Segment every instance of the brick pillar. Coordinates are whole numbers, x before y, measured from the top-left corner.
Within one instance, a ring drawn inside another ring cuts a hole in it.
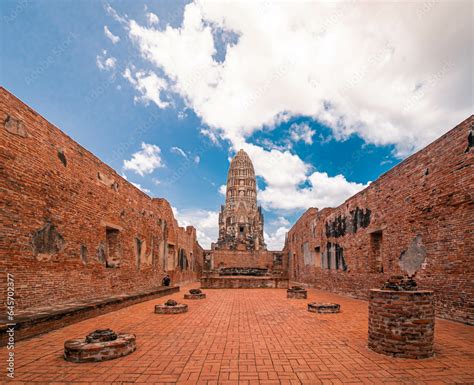
[[[433,291],[400,291],[373,289],[370,291],[369,308],[369,323],[368,346],[373,351],[387,355],[404,358],[413,358],[418,359],[431,357],[434,353],[433,349],[435,317]]]

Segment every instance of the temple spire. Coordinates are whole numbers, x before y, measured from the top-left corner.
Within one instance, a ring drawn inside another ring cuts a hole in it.
[[[246,250],[251,250],[266,249],[263,236],[263,216],[261,210],[257,205],[256,181],[254,168],[251,159],[245,151],[241,148],[232,160],[228,172],[226,190],[226,203],[221,209],[219,217],[219,238],[217,244],[217,248],[224,248]]]

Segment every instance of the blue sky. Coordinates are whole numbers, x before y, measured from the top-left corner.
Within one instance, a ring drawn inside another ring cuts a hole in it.
[[[254,161],[266,223],[267,241],[272,248],[281,248],[285,233],[306,207],[336,206],[410,154],[445,132],[472,113],[472,27],[469,21],[470,3],[448,4],[383,4],[372,7],[350,3],[285,6],[266,2],[250,4],[228,3],[226,7],[213,3],[118,1],[1,1],[1,84],[73,138],[150,195],[169,199],[181,223],[196,225],[204,246],[216,238],[217,212],[225,199],[219,190],[225,182],[230,157],[242,146]],[[446,26],[442,38],[438,34],[439,20],[450,16],[457,27]]]

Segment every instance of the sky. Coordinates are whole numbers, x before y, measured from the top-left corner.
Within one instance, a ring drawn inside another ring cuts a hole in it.
[[[259,204],[264,208],[266,243],[273,251],[283,247],[285,234],[308,207],[336,207],[411,154],[430,143],[473,113],[473,3],[469,1],[355,2],[188,1],[2,0],[0,7],[0,84],[152,197],[165,197],[171,204],[181,225],[195,225],[200,243],[207,248],[218,238],[218,212],[224,200],[226,177],[231,157],[242,147],[251,156],[257,176]]]

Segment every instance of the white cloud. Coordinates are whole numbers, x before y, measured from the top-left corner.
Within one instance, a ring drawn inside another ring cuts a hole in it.
[[[136,187],[142,191],[147,194],[149,194],[152,192],[148,189],[143,187],[138,183],[130,182],[132,185]]]
[[[131,160],[124,160],[124,170],[131,170],[142,176],[152,173],[156,168],[164,167],[162,160],[160,155],[161,151],[159,147],[155,145],[142,142],[141,146],[141,150],[133,154]]]
[[[133,69],[127,67],[122,76],[129,81],[142,96],[136,96],[134,100],[146,103],[150,101],[154,102],[159,108],[165,108],[169,106],[169,103],[161,98],[161,93],[167,86],[166,80],[157,76],[153,71],[137,71],[133,73]]]
[[[115,35],[109,30],[107,26],[104,26],[104,33],[106,37],[110,39],[113,44],[115,44],[119,42],[120,41],[120,37]]]
[[[104,3],[104,8],[109,15],[112,16],[113,19],[120,23],[124,25],[126,25],[128,21],[123,17],[120,16],[113,7],[109,6],[111,5],[107,3]]]
[[[335,207],[342,203],[348,198],[361,190],[368,185],[347,181],[343,175],[338,175],[334,177],[330,177],[327,173],[314,172],[305,178],[305,182],[310,186],[301,188],[295,185],[289,185],[281,186],[269,185],[264,190],[259,192],[259,200],[264,208],[271,209],[294,210],[301,209],[306,209],[310,207],[324,208],[325,207]]]
[[[289,226],[290,224],[290,223],[285,217],[281,216],[280,216],[275,219],[276,220],[271,221],[271,223],[270,224],[274,226]]]
[[[315,130],[312,130],[310,126],[306,123],[302,123],[298,124],[295,123],[291,125],[289,130],[290,134],[290,138],[295,142],[302,141],[309,145],[313,144],[313,137],[316,132]]]
[[[209,129],[204,129],[203,127],[200,131],[201,135],[202,135],[208,138],[213,144],[217,144],[219,143],[218,136],[215,132]]]
[[[200,158],[201,160],[200,156],[196,155],[194,158],[194,162],[195,164],[199,164],[200,162]]]
[[[264,234],[266,245],[267,243],[267,249],[272,250],[282,250],[284,245],[286,234],[290,229],[290,227],[289,227],[282,226],[277,228],[274,232],[269,234],[265,232]]]
[[[210,249],[211,243],[216,241],[218,237],[218,212],[199,209],[183,209],[183,210],[172,207],[175,216],[180,226],[186,226],[191,225],[195,227],[199,242],[203,248]]]
[[[283,151],[273,149],[269,150],[265,150],[261,147],[252,144],[244,143],[241,146],[249,155],[252,160],[256,174],[263,177],[268,186],[296,186],[304,182],[307,174],[310,170],[311,166],[305,163],[296,155],[287,150]]]
[[[111,70],[115,68],[116,66],[117,60],[115,57],[109,56],[111,57],[106,57],[107,55],[107,51],[103,50],[101,55],[97,55],[96,57],[96,61],[97,67],[101,70]]]
[[[222,196],[226,196],[226,185],[224,184],[220,186],[218,190],[219,194],[224,195]]]
[[[388,2],[366,3],[355,2],[273,3],[197,1],[186,5],[182,25],[178,28],[168,27],[162,31],[142,26],[133,20],[128,21],[129,35],[138,46],[143,57],[163,71],[169,79],[168,90],[180,94],[186,102],[209,127],[235,144],[266,125],[274,125],[293,116],[310,116],[330,126],[337,141],[356,133],[367,142],[379,145],[395,144],[398,156],[403,156],[426,144],[468,116],[472,110],[472,55],[471,6],[469,2],[436,2],[431,8],[417,2]],[[224,61],[215,60],[214,34],[217,28],[226,31],[234,31],[239,37],[237,43],[228,43]],[[439,30],[439,25],[444,25],[442,34]],[[445,20],[457,20],[446,24]]]
[[[178,154],[187,159],[188,156],[187,155],[181,148],[175,146],[170,149],[171,152]]]
[[[158,25],[159,21],[159,19],[157,15],[151,12],[150,12],[146,14],[147,20],[147,21],[150,26],[154,25]]]
[[[395,145],[397,156],[402,157],[425,145],[471,114],[473,106],[472,85],[472,53],[471,6],[469,2],[434,2],[428,7],[417,2],[219,2],[202,0],[186,5],[182,25],[176,28],[169,26],[161,30],[128,19],[125,24],[129,36],[138,48],[142,57],[163,73],[163,79],[150,71],[146,76],[160,80],[146,87],[138,81],[145,76],[129,76],[143,97],[154,102],[161,108],[168,105],[159,95],[167,93],[178,94],[206,125],[199,132],[217,145],[219,138],[228,140],[234,151],[244,147],[252,159],[257,173],[267,184],[258,197],[264,207],[284,210],[337,205],[366,185],[349,181],[343,175],[331,176],[311,166],[289,150],[290,146],[270,146],[266,149],[248,142],[250,135],[265,127],[272,127],[296,116],[308,116],[327,125],[332,129],[331,140],[343,140],[354,134],[375,145]],[[226,43],[226,57],[222,60],[216,61],[215,33],[217,29],[238,34],[238,42]],[[302,130],[289,135],[289,139],[302,140],[310,145],[314,133]]]

